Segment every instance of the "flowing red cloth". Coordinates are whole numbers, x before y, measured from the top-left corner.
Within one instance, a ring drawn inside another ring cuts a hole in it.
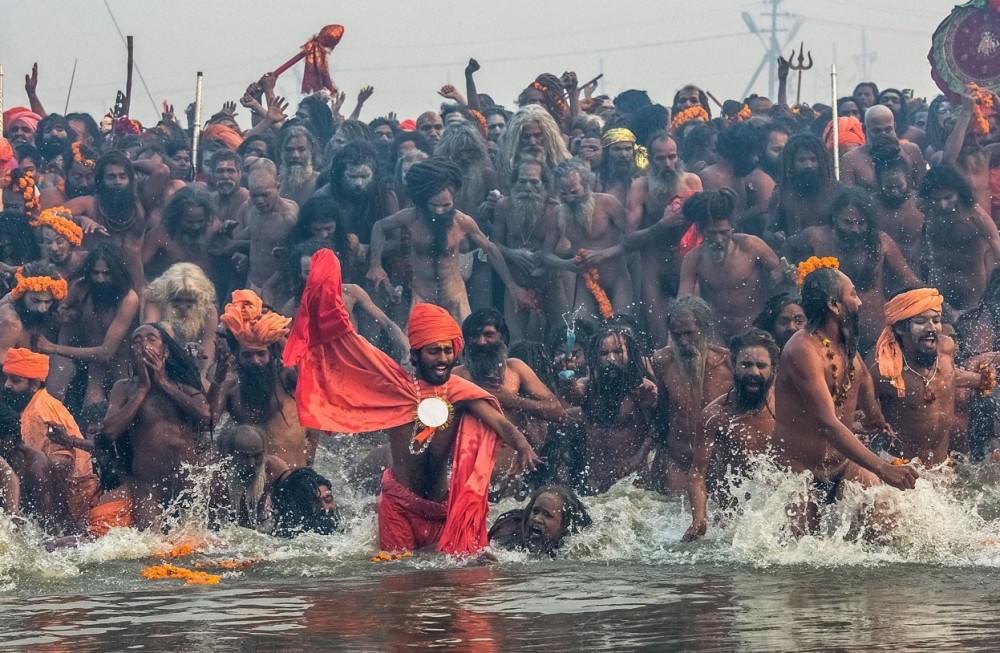
[[[416,550],[433,545],[439,542],[446,520],[446,504],[432,501],[418,496],[399,482],[389,469],[384,471],[382,479],[381,492],[377,506],[380,549],[388,552]]]
[[[331,250],[323,249],[313,255],[304,293],[284,353],[284,365],[299,367],[296,400],[300,423],[307,428],[343,433],[364,433],[412,424],[417,404],[422,397],[442,395],[451,403],[485,398],[499,411],[499,404],[493,396],[469,381],[453,376],[441,387],[418,382],[393,360],[356,333],[343,306],[341,265]],[[496,433],[471,414],[462,413],[458,422],[444,527],[437,545],[440,551],[449,554],[475,554],[487,545],[487,494],[495,459]]]

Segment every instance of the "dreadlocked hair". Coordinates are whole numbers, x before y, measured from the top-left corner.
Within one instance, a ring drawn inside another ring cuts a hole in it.
[[[31,227],[26,219],[21,215],[11,211],[0,213],[0,234],[8,236],[11,251],[11,259],[3,261],[9,265],[21,265],[40,259],[40,249]]]
[[[320,486],[332,487],[331,482],[310,467],[303,467],[290,472],[276,482],[272,494],[272,503],[274,519],[274,535],[281,537],[292,537],[306,530],[310,523],[315,509],[314,507]]]
[[[590,342],[586,353],[591,381],[591,395],[594,399],[587,402],[584,407],[584,411],[591,420],[600,425],[610,426],[618,416],[624,398],[639,387],[643,380],[642,354],[633,333],[628,329],[618,326],[599,329]],[[600,361],[601,344],[608,336],[621,339],[627,360],[618,387],[611,387]]]
[[[461,188],[463,173],[460,167],[443,156],[431,156],[426,160],[413,165],[408,171],[405,182],[407,190],[411,198],[417,206],[423,208],[431,198],[446,189],[451,189],[453,193]]]
[[[533,122],[537,122],[543,133],[543,146],[545,150],[545,166],[554,167],[571,156],[565,145],[559,125],[543,107],[536,105],[526,105],[514,114],[508,122],[506,130],[499,140],[496,161],[499,178],[508,178],[516,164],[520,146],[521,133],[526,126]]]
[[[543,494],[553,494],[559,497],[563,502],[562,519],[562,531],[564,535],[577,533],[592,524],[592,519],[583,503],[573,490],[561,485],[552,484],[541,487],[533,492],[524,511],[524,527],[523,532],[527,531],[528,522],[531,517],[532,508],[539,497]]]
[[[166,376],[177,385],[189,386],[198,390],[202,390],[201,378],[194,361],[190,354],[174,339],[160,323],[150,323],[159,333],[167,354],[166,360],[164,362]]]
[[[736,195],[730,188],[722,188],[715,191],[707,191],[696,193],[686,200],[682,208],[682,214],[690,221],[695,223],[703,230],[715,222],[722,220],[732,220],[736,207]]]

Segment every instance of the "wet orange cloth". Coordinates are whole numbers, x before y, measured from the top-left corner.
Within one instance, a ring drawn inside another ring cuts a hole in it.
[[[418,496],[397,480],[390,469],[383,472],[381,491],[377,506],[380,549],[392,552],[418,550],[436,544],[440,539],[446,520],[446,504],[431,501]]]
[[[31,351],[23,348],[10,348],[3,364],[3,370],[4,374],[35,380],[45,381],[49,372],[49,356]]]
[[[417,303],[412,309],[408,324],[407,334],[411,349],[418,349],[434,343],[449,340],[453,341],[456,357],[460,354],[463,344],[461,328],[447,310],[436,305],[425,303]]]
[[[90,535],[94,537],[105,536],[112,527],[129,527],[133,526],[132,503],[127,499],[116,500],[95,506],[88,511],[87,520],[87,529]]]
[[[274,312],[262,313],[262,300],[251,290],[241,290],[233,293],[234,302],[227,304],[220,319],[242,346],[254,349],[264,349],[288,335],[291,319]]]
[[[331,250],[323,249],[313,255],[306,286],[284,354],[284,365],[298,365],[296,400],[300,422],[305,427],[340,433],[365,433],[411,424],[418,401],[425,396],[443,396],[452,403],[485,398],[499,411],[501,407],[494,397],[474,384],[453,375],[444,386],[433,386],[417,381],[393,360],[356,333],[343,306],[341,265]],[[496,433],[469,413],[461,413],[458,422],[444,526],[438,544],[439,551],[450,554],[475,554],[487,545],[487,494],[495,459]],[[454,337],[454,331],[420,334],[434,342]]]
[[[36,392],[21,415],[21,424],[22,438],[27,446],[41,451],[51,459],[57,455],[67,455],[73,458],[73,464],[67,480],[68,497],[71,514],[76,520],[83,520],[99,491],[99,482],[93,470],[90,453],[81,449],[73,448],[66,448],[56,444],[47,437],[47,421],[61,425],[71,437],[82,438],[82,434],[75,420],[62,403],[43,388]]]
[[[862,124],[856,117],[838,117],[838,140],[840,148],[851,144],[862,146],[866,145],[866,140]],[[833,150],[832,121],[824,131],[823,136],[827,149]]]
[[[230,127],[222,124],[214,123],[208,125],[202,130],[201,135],[202,139],[219,141],[228,149],[235,152],[243,142],[243,137],[237,131]]]
[[[886,302],[884,309],[884,328],[876,344],[876,361],[881,375],[890,381],[891,385],[896,388],[899,397],[905,397],[905,385],[902,375],[904,367],[903,353],[892,329],[893,324],[909,319],[929,310],[942,311],[943,298],[936,288],[922,288],[902,293]]]

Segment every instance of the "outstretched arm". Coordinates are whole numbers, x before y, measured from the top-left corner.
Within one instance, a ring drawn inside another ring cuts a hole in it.
[[[373,284],[373,288],[377,291],[380,287],[388,290],[389,286],[388,276],[382,266],[382,258],[386,240],[386,232],[395,230],[405,226],[408,222],[404,210],[374,222],[369,247],[369,269],[366,277]]]
[[[121,346],[139,310],[139,300],[137,294],[133,291],[129,291],[123,299],[111,324],[108,328],[101,344],[93,347],[72,347],[61,344],[55,344],[42,337],[38,340],[37,347],[40,352],[52,355],[57,355],[81,361],[107,361],[111,359]]]
[[[367,292],[362,288],[354,284],[344,284],[345,295],[348,291],[355,299],[355,305],[359,307],[373,319],[387,334],[390,338],[404,354],[408,355],[410,347],[408,339],[400,327],[385,314],[371,299]]]
[[[687,492],[691,505],[692,523],[681,539],[685,542],[694,541],[707,533],[707,488],[705,478],[715,450],[716,429],[718,428],[717,421],[720,417],[718,408],[714,405],[705,408],[692,444],[693,459],[688,477]]]
[[[461,406],[477,417],[489,428],[495,431],[500,439],[517,452],[513,474],[517,475],[526,471],[533,471],[541,461],[532,448],[523,434],[488,401],[484,399],[477,399],[466,402],[462,402]]]

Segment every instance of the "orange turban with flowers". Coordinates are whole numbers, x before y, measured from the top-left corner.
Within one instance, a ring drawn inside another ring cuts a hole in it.
[[[419,303],[414,306],[410,315],[408,326],[408,339],[412,350],[420,349],[435,342],[453,341],[456,357],[460,354],[463,344],[461,328],[448,311],[438,306],[425,303]]]
[[[903,353],[892,328],[894,324],[914,317],[928,310],[941,312],[943,304],[943,297],[936,288],[921,288],[899,294],[884,305],[884,328],[876,344],[876,360],[881,376],[889,380],[900,398],[905,396],[905,385],[902,375],[904,364]]]
[[[4,374],[16,376],[23,378],[43,381],[47,378],[49,371],[49,356],[31,351],[23,348],[9,348],[3,367]]]
[[[242,347],[254,349],[265,349],[288,335],[291,319],[274,312],[263,313],[262,300],[251,290],[241,290],[233,292],[233,302],[227,304],[220,320],[233,335]]]
[[[238,132],[229,126],[217,123],[208,125],[202,130],[201,135],[203,140],[215,140],[220,142],[228,149],[235,152],[243,142],[243,136]]]

